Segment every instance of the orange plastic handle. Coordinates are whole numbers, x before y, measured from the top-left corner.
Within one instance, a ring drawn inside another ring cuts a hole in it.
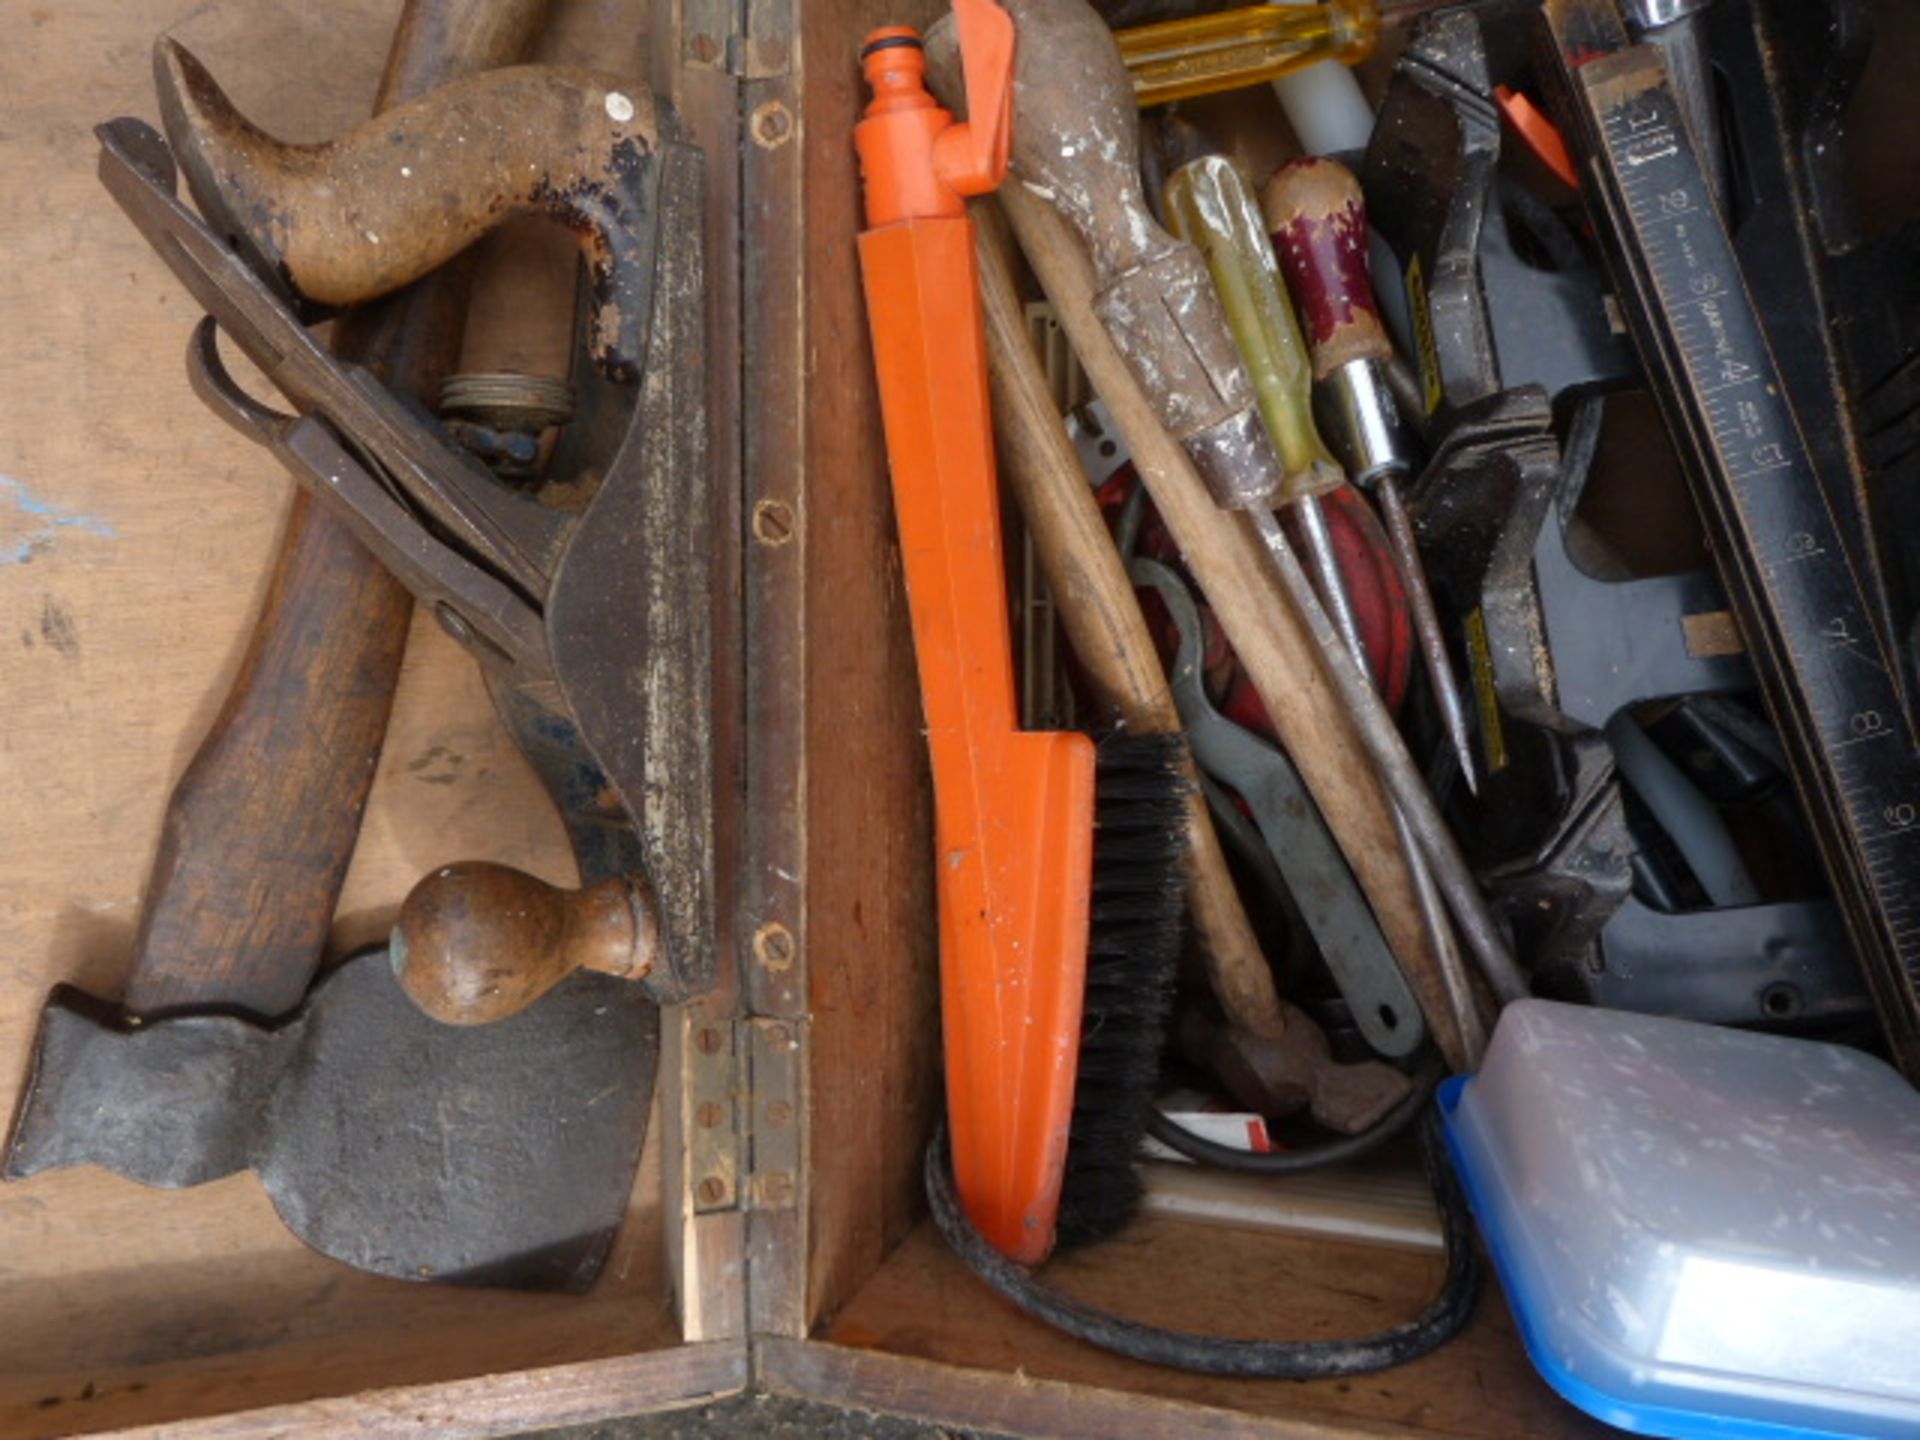
[[[1010,153],[1015,33],[1011,17],[991,0],[955,0],[954,11],[972,120],[960,124],[926,91],[924,56],[919,35],[909,27],[887,27],[871,33],[862,51],[864,74],[875,95],[854,134],[864,182],[868,226],[877,228],[903,219],[964,215],[964,197],[992,192],[1005,176]]]
[[[1004,122],[949,145],[957,125],[924,91],[924,63],[913,32],[891,28],[870,38],[864,66],[876,98],[855,134],[866,182],[870,228],[860,236],[860,249],[934,779],[943,1015],[950,1128],[957,1188],[976,1227],[1005,1254],[1037,1264],[1052,1248],[1079,1052],[1091,881],[1095,754],[1086,735],[1019,731],[974,235],[961,197],[1005,156]],[[992,83],[974,87],[969,35],[988,32],[996,63],[1011,77],[1011,30],[968,24],[966,12],[999,8],[973,0],[960,9],[971,105],[998,104]]]

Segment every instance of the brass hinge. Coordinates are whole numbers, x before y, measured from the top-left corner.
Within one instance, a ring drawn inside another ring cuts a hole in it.
[[[691,67],[722,71],[742,79],[752,80],[784,76],[790,71],[795,0],[683,0],[683,59]]]
[[[749,1163],[748,1208],[761,1210],[792,1209],[798,1205],[802,1171],[801,1070],[805,1022],[800,1019],[755,1017],[747,1021],[750,1110],[747,1125]]]
[[[684,1036],[677,1050],[681,1057],[684,1092],[685,1184],[693,1214],[700,1215],[741,1208],[739,1192],[745,1136],[737,1104],[742,1088],[736,1022],[726,1018],[705,1016],[702,1002],[696,1001],[687,1006],[684,1020],[667,1012],[669,1022],[684,1025]]]

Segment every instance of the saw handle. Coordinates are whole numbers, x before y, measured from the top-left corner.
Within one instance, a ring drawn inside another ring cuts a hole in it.
[[[446,1024],[489,1024],[524,1010],[576,970],[591,970],[625,979],[639,979],[649,972],[660,951],[660,929],[652,894],[641,876],[619,876],[574,891],[562,890],[512,867],[486,862],[464,862],[443,867],[418,882],[403,903],[390,940],[390,959],[402,987],[422,1012]]]

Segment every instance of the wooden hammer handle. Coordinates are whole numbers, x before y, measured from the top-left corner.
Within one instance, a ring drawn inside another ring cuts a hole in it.
[[[141,1014],[187,1006],[223,1006],[270,1018],[298,1005],[318,966],[379,759],[412,609],[411,595],[328,513],[300,492],[293,501],[265,603],[229,698],[169,800],[137,934],[124,1003]],[[380,111],[453,78],[521,59],[544,18],[547,0],[406,0],[375,105]],[[397,389],[428,397],[458,359],[469,276],[457,265],[380,304],[348,313],[336,324],[335,350],[373,369]]]
[[[1014,274],[1015,247],[1000,210],[989,202],[972,206],[978,241],[979,274],[1003,482],[1020,509],[1073,648],[1101,699],[1115,710],[1131,734],[1177,733],[1182,727],[1152,636],[1032,347]],[[1233,1026],[1264,1036],[1278,1036],[1288,1028],[1270,968],[1239,898],[1198,784],[1188,798],[1188,894],[1191,919],[1217,997]]]
[[[1362,888],[1396,957],[1415,986],[1440,972],[1380,780],[1327,679],[1315,639],[1282,592],[1246,519],[1217,507],[1192,462],[1167,432],[1094,312],[1094,273],[1087,252],[1051,205],[1011,184],[998,193],[1015,234],[1097,391],[1126,437],[1143,481],[1224,630]],[[1438,1045],[1451,1063],[1462,1064],[1466,1048],[1446,1006],[1438,1006],[1426,1017]]]

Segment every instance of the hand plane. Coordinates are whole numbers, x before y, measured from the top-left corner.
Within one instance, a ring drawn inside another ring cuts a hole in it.
[[[658,1051],[658,1007],[701,992],[713,976],[710,514],[705,442],[702,158],[641,87],[589,72],[523,66],[459,81],[395,109],[332,146],[288,148],[240,120],[192,56],[163,41],[155,65],[173,144],[132,118],[101,125],[101,180],[208,314],[188,346],[193,387],[223,418],[268,447],[480,661],[501,716],[554,798],[568,829],[585,888],[559,895],[514,872],[446,866],[416,888],[389,950],[352,959],[314,987],[299,1011],[273,1025],[213,1009],[130,1015],[63,986],[49,1001],[5,1162],[9,1179],[72,1163],[97,1163],[148,1184],[183,1187],[254,1168],[288,1226],[313,1247],[353,1265],[405,1278],[576,1290],[591,1282],[619,1224],[642,1147]],[[353,303],[421,276],[509,213],[552,213],[579,235],[586,257],[585,430],[605,440],[567,508],[504,486],[413,404],[325,349],[306,328],[315,301]],[[218,351],[221,331],[279,388],[292,413],[265,406],[234,383]],[[176,195],[176,156],[205,220]]]
[[[514,66],[450,85],[333,144],[323,166],[267,140],[238,118],[187,51],[164,44],[158,58],[163,98],[187,176],[207,176],[206,223],[179,200],[167,143],[137,120],[102,126],[102,181],[207,312],[188,349],[193,387],[221,417],[271,449],[301,484],[332,508],[482,665],[503,718],[556,798],[588,881],[626,875],[657,914],[659,938],[635,976],[657,1002],[678,1002],[711,980],[710,618],[686,596],[705,594],[711,518],[705,477],[700,152],[673,138],[673,121],[638,87],[585,72]],[[626,418],[584,509],[564,509],[503,485],[416,409],[319,346],[285,294],[317,269],[332,300],[359,300],[417,277],[500,217],[519,210],[551,212],[579,233],[591,276],[586,338],[604,411],[626,399]],[[401,209],[352,190],[376,138],[391,169],[464,176],[495,188],[418,226],[424,238],[408,243]],[[396,252],[377,262],[319,264],[306,242],[309,190],[323,194],[333,228],[358,227],[336,250]],[[277,385],[297,413],[276,412],[240,390],[222,364],[216,334],[231,340]],[[512,118],[524,110],[548,128],[547,147],[565,161],[530,172],[528,126]]]

